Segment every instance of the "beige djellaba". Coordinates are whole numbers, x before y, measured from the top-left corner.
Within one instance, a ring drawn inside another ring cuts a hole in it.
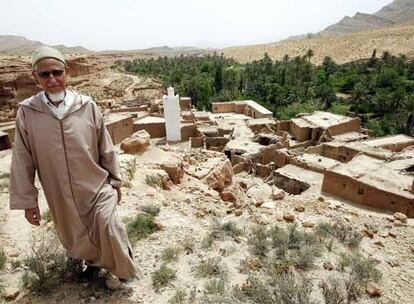
[[[140,278],[141,274],[134,265],[132,251],[126,235],[124,225],[116,215],[117,195],[113,187],[120,187],[122,182],[119,166],[113,144],[104,123],[100,110],[90,97],[74,93],[74,100],[69,109],[61,119],[57,118],[42,100],[42,92],[20,103],[16,121],[15,140],[12,158],[10,186],[10,209],[26,209],[38,207],[38,191],[34,184],[36,171],[42,187],[60,240],[70,257],[83,259],[91,264],[101,266],[120,278]]]

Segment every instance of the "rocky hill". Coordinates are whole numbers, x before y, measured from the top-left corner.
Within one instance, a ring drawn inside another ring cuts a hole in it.
[[[319,36],[311,38],[305,38],[298,40],[286,40],[274,43],[235,47],[227,48],[222,50],[225,56],[232,57],[237,60],[244,63],[263,58],[264,53],[268,53],[273,60],[282,60],[287,53],[290,57],[302,56],[310,49],[314,50],[315,55],[312,59],[313,63],[320,64],[326,55],[334,59],[338,64],[371,57],[374,48],[380,54],[385,51],[389,51],[393,54],[404,54],[410,57],[414,56],[413,48],[414,34],[414,26],[401,26],[364,32],[332,36]]]
[[[373,14],[369,14],[357,13],[352,17],[347,16],[337,23],[330,26],[318,34],[325,35],[338,35],[356,32],[360,32],[389,27],[407,24],[412,24],[414,17],[414,0],[394,0],[391,4],[387,5],[377,12]]]
[[[33,50],[45,44],[39,41],[33,41],[21,36],[7,35],[0,35],[0,53],[4,53],[24,55],[30,54]],[[91,51],[85,48],[80,46],[68,47],[64,45],[57,45],[52,47],[54,47],[58,49],[62,52],[66,54],[82,54],[91,53]]]
[[[393,26],[395,22],[388,19],[382,18],[375,15],[358,13],[353,17],[346,16],[339,22],[326,28],[321,34],[326,35],[335,35],[351,33],[355,32],[359,32]]]

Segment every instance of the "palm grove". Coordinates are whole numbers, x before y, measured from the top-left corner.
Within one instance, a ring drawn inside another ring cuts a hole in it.
[[[300,113],[322,110],[344,115],[359,116],[366,127],[372,130],[376,136],[400,133],[412,135],[414,131],[414,61],[409,61],[404,55],[394,56],[386,51],[378,57],[375,50],[370,59],[338,65],[329,57],[325,57],[321,65],[317,66],[312,63],[313,51],[309,50],[304,56],[291,58],[287,55],[280,61],[273,61],[266,53],[263,59],[244,64],[217,54],[197,56],[161,57],[154,59],[138,59],[131,61],[118,61],[117,65],[129,72],[160,78],[166,86],[174,86],[181,96],[190,96],[198,109],[210,109],[212,101],[222,101],[252,99],[260,103],[274,112],[278,119],[289,119]]]

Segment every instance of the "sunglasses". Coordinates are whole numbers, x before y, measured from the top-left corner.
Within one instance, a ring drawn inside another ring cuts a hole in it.
[[[37,73],[37,74],[40,78],[45,79],[49,78],[52,73],[53,77],[61,77],[63,75],[64,71],[65,70],[53,70],[51,71],[42,71]]]

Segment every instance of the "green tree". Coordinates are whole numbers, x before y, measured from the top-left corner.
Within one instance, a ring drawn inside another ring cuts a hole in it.
[[[369,91],[367,87],[363,84],[359,82],[355,85],[351,95],[350,102],[353,106],[353,110],[358,114],[361,106],[362,105],[368,101],[368,95]]]

